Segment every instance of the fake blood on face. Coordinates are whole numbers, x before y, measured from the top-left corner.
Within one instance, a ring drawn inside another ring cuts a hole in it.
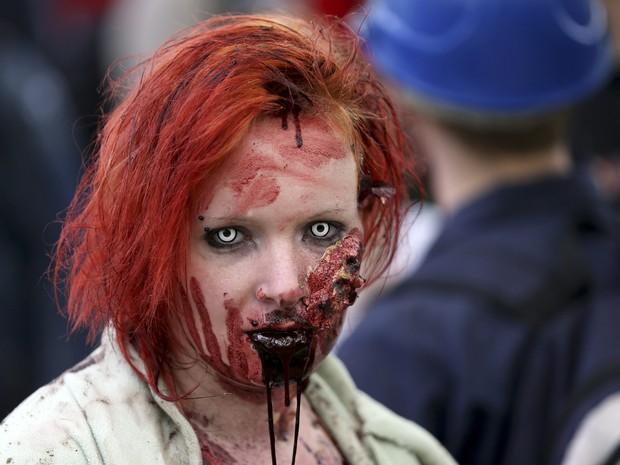
[[[226,301],[225,306],[227,313],[226,321],[228,345],[226,353],[229,363],[225,363],[205,302],[198,280],[192,276],[190,280],[190,291],[198,311],[198,317],[195,321],[189,302],[187,306],[188,312],[188,326],[191,339],[199,350],[204,361],[219,375],[221,381],[228,380],[245,383],[257,377],[261,369],[259,363],[255,361],[255,355],[253,349],[247,345],[247,336],[239,330],[242,324],[240,310],[233,305],[231,301]],[[254,396],[248,396],[246,400],[253,401]],[[242,395],[244,391],[238,389],[238,395]]]
[[[280,386],[284,388],[284,404],[290,405],[289,383],[296,384],[297,403],[293,465],[297,449],[303,383],[332,348],[342,325],[345,309],[355,300],[356,290],[363,282],[358,274],[362,249],[360,232],[354,229],[350,234],[326,250],[316,267],[307,274],[304,286],[306,297],[300,301],[301,291],[286,300],[296,303],[291,307],[276,308],[267,312],[264,305],[247,305],[259,291],[222,282],[221,276],[214,276],[200,254],[196,251],[196,278],[192,278],[189,289],[194,305],[190,326],[190,335],[203,360],[216,372],[218,381],[234,390],[235,394],[245,396],[246,387],[264,384],[267,396],[248,388],[258,403],[267,400],[272,462],[276,463],[272,388]],[[299,115],[292,111],[283,116],[282,128],[287,129],[290,113],[295,130],[282,134],[272,120],[258,122],[252,133],[240,147],[226,166],[221,185],[209,199],[210,218],[234,218],[255,215],[254,210],[263,209],[264,218],[274,218],[283,229],[305,215],[292,208],[296,215],[290,219],[286,216],[294,198],[300,203],[343,206],[343,224],[357,223],[357,181],[353,155],[348,147],[326,123],[316,119],[302,119],[304,125],[303,138]],[[215,290],[224,295],[224,314]],[[266,221],[258,214],[260,225]],[[204,250],[201,242],[196,250]],[[320,190],[318,203],[315,193]],[[200,221],[206,221],[206,213]]]
[[[280,186],[277,178],[282,175],[289,176],[297,176],[301,179],[308,180],[314,178],[313,169],[322,167],[333,161],[340,161],[352,154],[345,149],[346,145],[326,141],[325,135],[334,134],[333,129],[321,118],[304,119],[304,132],[302,138],[302,129],[299,111],[283,112],[281,126],[285,130],[289,129],[289,117],[292,116],[294,132],[290,131],[288,137],[277,137],[273,139],[251,137],[239,147],[238,154],[234,156],[223,167],[222,177],[227,179],[226,184],[235,194],[238,214],[242,214],[250,210],[268,206],[277,200],[280,194]],[[269,134],[275,121],[267,120],[259,123],[255,129],[257,134]],[[274,158],[274,151],[278,156]]]
[[[284,331],[258,331],[247,333],[261,360],[263,372],[263,380],[266,387],[272,465],[277,465],[272,398],[271,393],[273,386],[284,385],[286,406],[290,406],[289,386],[291,379],[297,384],[296,411],[292,464],[295,462],[299,431],[302,382],[309,374],[317,348],[315,336],[319,332],[321,340],[327,338],[322,345],[325,353],[330,349],[340,328],[345,309],[355,301],[356,291],[364,282],[359,275],[360,260],[362,252],[361,237],[359,230],[355,230],[333,246],[327,249],[317,266],[308,275],[309,296],[304,302],[306,309],[305,319],[311,326],[307,329]]]

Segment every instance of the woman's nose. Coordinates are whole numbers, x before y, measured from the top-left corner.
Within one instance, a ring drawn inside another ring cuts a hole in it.
[[[256,295],[259,300],[263,302],[272,302],[276,304],[278,308],[294,307],[305,295],[305,281],[307,265],[301,254],[297,253],[293,247],[277,247],[270,253],[266,253],[260,270],[259,269],[260,277],[256,291]]]

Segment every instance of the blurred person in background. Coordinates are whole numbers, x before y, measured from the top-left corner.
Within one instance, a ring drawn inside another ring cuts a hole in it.
[[[620,217],[620,132],[618,128],[620,124],[620,3],[616,0],[605,0],[604,3],[607,8],[611,35],[615,53],[615,65],[613,73],[606,85],[597,93],[577,107],[572,119],[569,133],[572,152],[575,159],[581,168],[591,173],[596,186],[604,197],[613,207]]]
[[[370,8],[366,35],[376,64],[403,89],[403,95],[415,112],[414,130],[427,156],[433,196],[448,218],[418,271],[382,298],[338,352],[361,388],[394,410],[426,427],[447,447],[461,465],[584,464],[616,463],[620,449],[620,338],[620,239],[615,214],[593,185],[589,173],[574,166],[568,130],[573,110],[607,83],[615,63],[607,31],[608,19],[602,4],[594,0],[482,0],[475,2],[408,0],[377,0]]]
[[[46,55],[63,76],[73,103],[76,117],[73,122],[72,135],[82,155],[88,156],[88,147],[96,130],[97,116],[101,103],[101,87],[108,65],[102,62],[102,54],[103,26],[109,14],[119,0],[3,0],[3,8],[7,10],[24,10],[28,28],[28,35]]]
[[[66,320],[60,316],[53,297],[53,289],[47,285],[46,273],[52,248],[58,237],[57,215],[72,198],[78,175],[80,154],[77,142],[81,137],[72,130],[78,114],[70,85],[61,68],[36,38],[29,3],[6,0],[0,4],[0,298],[1,305],[0,346],[0,416],[4,417],[33,389],[53,379],[61,371],[73,365],[87,354],[84,338],[77,334],[69,340]]]

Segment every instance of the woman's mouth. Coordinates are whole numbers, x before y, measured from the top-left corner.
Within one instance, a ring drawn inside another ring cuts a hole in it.
[[[275,440],[272,398],[272,386],[284,384],[286,406],[290,406],[289,381],[293,380],[297,384],[296,397],[295,432],[292,464],[295,463],[295,457],[299,432],[301,401],[302,381],[307,375],[308,368],[312,366],[313,357],[313,330],[308,329],[270,330],[249,331],[248,335],[255,349],[258,353],[263,367],[263,380],[266,387],[269,429],[272,458],[274,464],[276,463],[275,454]]]
[[[288,406],[288,389],[289,379],[300,384],[305,377],[307,368],[311,366],[313,333],[312,329],[297,329],[295,330],[264,330],[248,332],[249,337],[262,362],[263,370],[263,380],[266,385],[285,385],[285,401]]]

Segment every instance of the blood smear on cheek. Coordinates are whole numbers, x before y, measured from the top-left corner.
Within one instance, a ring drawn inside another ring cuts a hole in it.
[[[190,281],[190,292],[198,311],[198,316],[200,320],[200,329],[191,320],[189,321],[191,335],[197,347],[202,347],[201,336],[198,331],[202,331],[202,336],[204,339],[208,353],[203,353],[202,356],[208,364],[221,373],[229,374],[231,368],[224,364],[218,342],[213,329],[212,323],[209,316],[209,312],[205,304],[205,299],[197,279],[193,276]],[[192,315],[191,306],[188,310]]]
[[[234,304],[232,300],[228,300],[224,302],[227,312],[226,323],[228,344],[227,353],[233,377],[239,380],[257,381],[261,378],[261,365],[255,352],[251,347],[250,341],[245,333],[241,329],[243,322],[240,311]]]

